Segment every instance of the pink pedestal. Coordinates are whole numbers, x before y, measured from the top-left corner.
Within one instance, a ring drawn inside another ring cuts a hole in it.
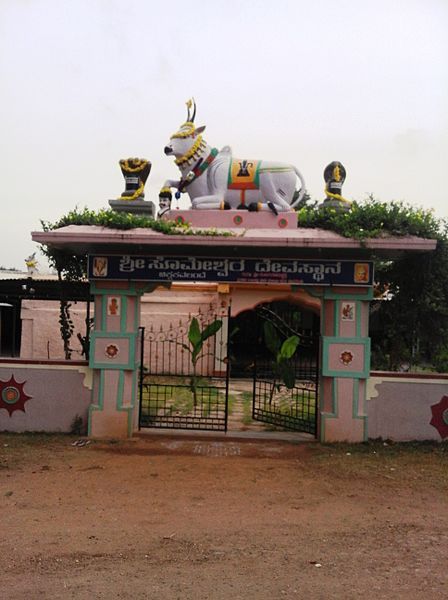
[[[162,220],[172,220],[184,223],[190,223],[193,227],[208,228],[217,228],[232,229],[236,228],[247,229],[297,229],[297,213],[294,211],[284,212],[277,215],[270,211],[256,212],[251,212],[244,210],[221,210],[192,209],[188,210],[171,210],[164,214]]]

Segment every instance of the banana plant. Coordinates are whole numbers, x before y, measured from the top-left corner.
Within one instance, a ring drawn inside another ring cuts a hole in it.
[[[182,346],[190,355],[190,359],[192,364],[193,372],[190,382],[190,388],[193,394],[194,402],[194,406],[197,407],[197,376],[196,374],[197,364],[199,360],[203,355],[202,353],[204,344],[207,339],[215,335],[222,328],[222,320],[216,319],[207,325],[201,330],[199,323],[195,316],[191,321],[188,333],[189,345],[183,343]]]
[[[265,321],[263,326],[265,342],[268,349],[275,356],[275,367],[274,369],[276,377],[281,378],[288,389],[292,389],[295,384],[295,374],[294,367],[291,360],[296,351],[300,341],[299,336],[293,335],[282,341],[275,326],[269,321]]]

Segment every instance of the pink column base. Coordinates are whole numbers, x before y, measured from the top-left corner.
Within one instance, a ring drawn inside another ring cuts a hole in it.
[[[337,386],[336,391],[336,414],[328,411],[322,411],[320,417],[320,442],[350,442],[355,443],[365,441],[365,417],[361,414],[354,415],[354,405],[353,380],[349,378],[336,378],[332,384]],[[333,393],[332,385],[323,386],[323,394]],[[329,406],[329,399],[327,396],[324,400],[324,406]]]
[[[97,411],[92,411],[90,419],[90,430],[89,435],[93,438],[117,438],[124,439],[129,437],[128,428],[128,421],[129,417],[128,412],[120,412],[108,413]]]

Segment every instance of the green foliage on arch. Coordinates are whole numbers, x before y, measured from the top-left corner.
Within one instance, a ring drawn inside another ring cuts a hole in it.
[[[372,340],[372,369],[397,370],[405,364],[411,369],[424,368],[448,372],[448,224],[446,220],[437,218],[431,210],[413,207],[403,202],[382,202],[370,196],[365,202],[353,202],[350,211],[346,212],[332,208],[319,209],[314,206],[305,206],[298,210],[298,226],[326,229],[361,241],[370,238],[397,236],[413,236],[438,240],[435,252],[410,253],[397,260],[375,260],[375,270],[376,300],[371,305],[370,332]]]
[[[299,227],[321,228],[333,231],[343,236],[361,240],[380,237],[409,235],[438,240],[435,252],[409,254],[398,260],[392,261],[376,260],[376,288],[378,300],[372,303],[371,327],[373,368],[397,369],[405,361],[411,366],[424,364],[442,371],[448,371],[448,222],[437,218],[431,210],[416,208],[403,202],[382,202],[371,196],[364,202],[353,202],[348,213],[330,208],[321,209],[309,204],[302,205],[297,211]],[[96,225],[118,229],[148,228],[170,235],[232,235],[227,232],[222,233],[212,229],[194,230],[187,226],[109,210],[92,211],[86,208],[71,211],[54,223],[42,222],[43,231],[50,231],[69,225]],[[86,255],[76,255],[47,246],[42,246],[42,251],[62,279],[79,280],[86,278]]]
[[[371,196],[364,202],[353,202],[349,211],[338,210],[332,207],[318,208],[314,205],[304,206],[297,211],[299,227],[328,229],[343,236],[360,240],[379,237],[412,235],[424,238],[438,238],[443,230],[443,222],[436,218],[432,210],[417,208],[403,202],[382,202]]]
[[[150,229],[167,235],[206,236],[230,236],[234,234],[227,231],[219,231],[213,228],[201,229],[192,228],[188,223],[178,223],[174,221],[157,220],[149,217],[136,215],[129,213],[115,211],[111,209],[102,209],[96,212],[87,208],[80,209],[76,208],[54,222],[40,220],[43,231],[51,231],[72,225],[85,225],[105,227],[120,230],[129,230],[137,228]],[[74,281],[85,279],[87,271],[87,254],[76,255],[65,250],[60,250],[47,245],[41,245],[41,251],[47,258],[50,265],[65,279]]]

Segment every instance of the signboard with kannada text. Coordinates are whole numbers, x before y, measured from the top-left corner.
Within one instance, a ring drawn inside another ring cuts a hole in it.
[[[88,266],[89,280],[122,280],[164,282],[190,282],[194,281],[226,283],[240,282],[238,283],[285,283],[301,285],[320,285],[373,286],[373,263],[369,261],[277,259],[192,257],[184,257],[116,255],[90,255]]]

